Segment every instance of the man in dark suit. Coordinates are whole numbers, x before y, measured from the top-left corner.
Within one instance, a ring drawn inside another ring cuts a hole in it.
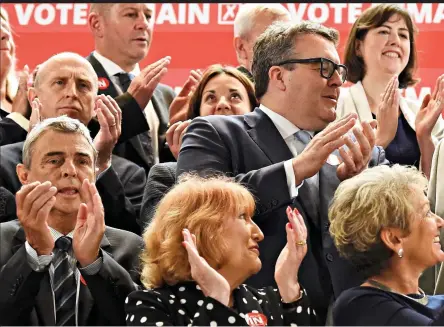
[[[240,116],[218,116],[198,117],[191,123],[183,139],[178,162],[178,174],[195,170],[201,174],[224,173],[247,185],[256,197],[256,212],[254,218],[266,237],[260,244],[261,271],[246,282],[253,286],[260,287],[274,284],[274,267],[280,252],[287,242],[285,228],[287,221],[285,210],[287,206],[297,207],[303,216],[309,233],[307,241],[308,251],[299,271],[300,284],[306,288],[312,304],[321,319],[326,319],[327,309],[335,297],[348,287],[359,285],[362,279],[352,266],[338,255],[328,231],[328,205],[340,181],[355,175],[369,165],[376,165],[385,160],[383,149],[374,147],[374,132],[368,123],[354,127],[357,116],[349,116],[337,121],[335,111],[340,88],[346,77],[342,66],[338,66],[339,58],[336,48],[338,32],[320,25],[308,22],[297,24],[281,22],[272,25],[259,37],[254,49],[253,70],[256,86],[256,96],[262,103],[254,112]],[[342,161],[333,153],[337,149]],[[299,59],[308,59],[300,64]],[[354,137],[348,134],[352,129]]]
[[[29,99],[33,106],[34,114],[36,113],[44,118],[55,117],[65,114],[73,118],[77,118],[86,125],[90,125],[91,118],[97,113],[101,127],[94,140],[95,145],[99,151],[97,163],[99,168],[98,187],[105,205],[107,224],[113,227],[125,229],[140,234],[140,228],[137,223],[146,177],[143,169],[123,158],[111,157],[112,151],[120,135],[121,130],[120,126],[122,115],[119,108],[112,98],[108,98],[102,95],[96,99],[97,87],[97,76],[88,61],[79,55],[71,53],[63,53],[52,57],[42,64],[36,76],[35,86],[29,89]],[[16,174],[16,165],[21,162],[22,143],[17,143],[0,147],[0,184],[14,194],[20,186]],[[74,71],[79,74],[69,74]]]
[[[115,147],[114,153],[134,162],[145,169],[147,173],[154,163],[174,160],[165,142],[165,134],[167,129],[169,117],[169,107],[175,96],[173,88],[158,83],[166,72],[170,61],[169,57],[164,58],[140,71],[139,62],[146,57],[151,43],[153,24],[151,17],[153,14],[154,4],[145,4],[115,3],[113,4],[91,4],[88,22],[95,41],[95,50],[87,57],[99,77],[99,94],[105,94],[114,97],[126,92],[134,97],[137,101],[140,112],[145,116],[140,119],[139,124],[146,127],[144,132]],[[133,84],[132,79],[136,81],[143,80],[146,88],[141,93]],[[126,107],[122,107],[122,111],[126,111]]]
[[[87,128],[77,120],[65,116],[47,119],[32,129],[25,142],[22,163],[16,168],[23,186],[16,195],[17,211],[17,220],[0,224],[0,325],[121,325],[125,324],[124,300],[127,295],[136,289],[139,281],[138,270],[138,256],[144,242],[138,235],[105,226],[102,202],[94,184],[97,153]]]
[[[233,43],[239,65],[237,69],[243,73],[254,83],[254,79],[251,70],[251,65],[253,57],[253,47],[259,35],[263,33],[268,26],[277,21],[290,21],[291,17],[289,12],[282,4],[274,3],[263,3],[259,4],[255,3],[241,5],[233,24],[234,34]]]

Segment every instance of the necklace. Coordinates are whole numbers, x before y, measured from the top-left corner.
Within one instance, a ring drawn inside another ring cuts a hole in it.
[[[415,301],[425,306],[427,305],[428,301],[428,297],[422,289],[420,287],[419,289],[421,297],[419,298],[415,298],[395,291],[388,287],[383,284],[371,279],[368,279],[367,282],[373,286],[379,289],[397,294],[398,294],[405,297]]]

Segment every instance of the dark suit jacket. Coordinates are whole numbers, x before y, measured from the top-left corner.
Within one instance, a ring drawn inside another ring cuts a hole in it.
[[[123,158],[113,155],[111,167],[96,181],[96,186],[101,197],[104,207],[106,223],[109,226],[134,232],[140,235],[141,229],[137,222],[139,216],[144,187],[146,182],[146,176],[144,170],[133,163]],[[17,164],[22,162],[22,156],[23,142],[21,142],[0,147],[0,185],[14,194],[20,189],[21,185],[16,173],[16,168]]]
[[[247,185],[256,198],[256,211],[254,219],[263,232],[265,237],[259,245],[262,270],[257,274],[245,282],[257,288],[268,285],[275,285],[274,274],[275,263],[286,242],[285,226],[288,221],[285,211],[287,206],[295,207],[302,213],[308,232],[308,252],[301,265],[299,272],[299,280],[305,288],[317,313],[324,316],[332,296],[338,296],[343,290],[361,283],[362,279],[350,263],[340,258],[329,233],[328,206],[339,183],[335,167],[325,163],[319,173],[319,221],[316,217],[314,204],[310,197],[308,182],[304,184],[298,189],[298,195],[294,200],[290,198],[284,166],[284,161],[294,157],[273,123],[266,114],[257,107],[254,112],[239,116],[212,116],[195,118],[189,127],[183,139],[178,162],[178,177],[182,172],[195,171],[205,175],[215,172],[222,172],[235,177],[237,181]],[[374,148],[372,165],[384,161],[384,153],[382,148]]]
[[[254,82],[254,78],[252,74],[248,69],[243,66],[238,66],[237,69],[239,71],[246,75],[250,80],[253,84]]]
[[[138,288],[135,282],[139,284],[139,276],[137,272],[139,267],[138,255],[143,246],[143,242],[140,237],[132,233],[107,227],[101,243],[101,251],[103,258],[103,265],[97,275],[82,275],[87,286],[80,282],[79,305],[79,325],[125,325],[124,301],[127,295]],[[25,245],[26,237],[17,219],[0,225],[0,325],[39,325],[54,326],[55,322],[53,300],[48,271],[38,272],[32,270],[27,261],[27,255]]]
[[[18,142],[25,140],[27,133],[23,128],[10,118],[4,118],[0,120],[0,146],[13,143]]]
[[[139,224],[143,231],[153,218],[159,203],[168,191],[173,187],[176,182],[176,176],[177,162],[166,162],[164,163],[155,164],[150,170],[145,188],[142,202],[140,219]]]
[[[168,128],[169,116],[169,107],[175,96],[175,94],[171,87],[163,84],[158,84],[151,99],[154,108],[159,119],[159,129],[158,133],[159,149],[159,156],[160,162],[171,161],[172,155],[165,143],[166,139],[165,134]],[[143,151],[141,142],[139,136],[134,136],[126,142],[121,143],[114,148],[114,153],[131,161],[132,161],[145,169],[147,173],[151,167],[149,163],[148,158]],[[103,67],[95,57],[91,53],[86,59],[91,63],[99,78],[105,78],[109,80],[109,85],[107,89],[103,90],[99,90],[99,94],[111,95],[114,99],[119,95],[110,78]],[[131,110],[133,117],[134,125],[141,131],[137,134],[148,131],[149,127],[145,117],[141,109],[135,100],[133,102],[121,107],[122,112]],[[131,96],[127,91],[126,95]]]
[[[15,197],[10,191],[5,188],[0,186],[0,223],[12,220],[16,218],[16,208]]]

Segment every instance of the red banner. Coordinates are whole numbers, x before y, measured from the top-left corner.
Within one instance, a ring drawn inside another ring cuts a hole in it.
[[[172,57],[168,72],[162,82],[175,87],[180,87],[186,79],[191,69],[203,68],[215,63],[237,65],[233,44],[233,20],[241,4],[177,3],[157,3],[154,16],[155,24],[153,40],[149,54],[141,63],[141,67],[162,57],[168,55]],[[18,69],[27,63],[31,69],[55,53],[66,51],[71,51],[86,56],[93,50],[94,45],[92,36],[87,25],[89,4],[79,3],[29,3],[27,4],[1,4],[8,12],[14,32],[14,39],[17,46]],[[419,65],[418,76],[422,79],[415,89],[406,90],[406,96],[415,99],[420,99],[433,88],[437,77],[444,73],[444,3],[406,3],[401,5],[409,11],[418,28],[417,48],[419,53]],[[294,20],[307,19],[321,23],[339,30],[342,39],[337,50],[342,57],[345,42],[352,24],[363,10],[375,4],[365,3],[285,3]]]

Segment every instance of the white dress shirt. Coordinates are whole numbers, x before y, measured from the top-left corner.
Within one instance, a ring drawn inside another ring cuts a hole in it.
[[[297,146],[304,146],[302,143],[295,135],[296,132],[300,131],[300,129],[284,117],[280,115],[268,108],[262,104],[258,107],[269,117],[275,126],[286,143],[290,151],[293,155],[295,158],[298,154]],[[292,163],[292,159],[290,159],[286,161],[285,160],[284,164],[289,192],[291,198],[294,198],[298,196],[298,189],[303,185],[303,181],[298,185],[296,185],[296,180]],[[313,181],[317,183],[318,179],[318,173],[312,177]],[[312,138],[315,132],[308,131]]]
[[[149,101],[144,111],[150,130],[149,131],[151,137],[154,159],[155,163],[159,163],[159,153],[158,134],[160,123],[159,119],[151,101]],[[99,62],[101,64],[119,93],[119,94],[123,94],[123,90],[121,88],[119,78],[115,75],[119,73],[126,73],[122,68],[115,63],[109,59],[100,54],[94,50],[93,55]],[[128,73],[137,76],[140,74],[140,69],[138,64],[136,64],[135,68]]]

